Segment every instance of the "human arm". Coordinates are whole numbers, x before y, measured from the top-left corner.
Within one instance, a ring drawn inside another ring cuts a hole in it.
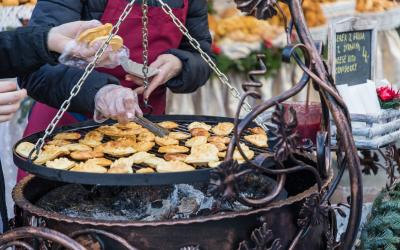
[[[26,96],[26,90],[17,90],[17,86],[15,82],[12,82],[6,81],[4,82],[0,82],[0,123],[3,122],[10,120],[13,116],[15,112],[19,109],[20,105],[20,101],[24,99]]]
[[[57,57],[48,50],[47,43],[47,39],[50,28],[48,27],[28,27],[24,28],[19,28],[14,31],[0,32],[0,78],[9,78],[30,72],[38,68],[45,63],[55,64],[57,61]]]
[[[194,91],[203,85],[209,78],[211,71],[208,65],[197,51],[192,47],[187,38],[184,37],[178,49],[170,49],[156,59],[150,66],[160,69],[159,74],[151,79],[149,87],[143,97],[148,98],[153,90],[161,85],[166,84],[174,93],[189,93]],[[199,42],[201,48],[212,58],[211,47],[211,37],[208,26],[208,21],[207,2],[204,0],[189,0],[189,9],[186,24],[186,26],[191,36]],[[127,80],[133,81],[138,84],[143,84],[143,80],[133,76],[127,75]],[[143,87],[138,90],[139,93],[143,92]]]
[[[35,72],[18,79],[21,88],[25,88],[30,96],[34,99],[55,108],[59,108],[63,102],[65,100],[69,97],[71,90],[82,75],[83,71],[77,68],[60,65],[53,66],[51,65],[45,65]],[[95,106],[94,100],[97,92],[103,87],[109,84],[119,85],[119,80],[110,75],[94,71],[83,85],[79,93],[72,101],[69,111],[82,113],[83,114],[89,114],[93,113]]]
[[[181,73],[167,82],[167,87],[176,93],[188,93],[193,92],[206,83],[211,74],[211,70],[208,65],[201,56],[190,44],[188,39],[184,37],[178,49],[171,49],[166,52],[166,54],[171,54],[179,58],[183,65]],[[199,42],[200,46],[212,59],[213,55],[211,51],[211,41],[212,43],[211,35],[209,31],[208,20],[208,9],[206,0],[189,0],[189,7],[186,26],[191,36]]]
[[[63,65],[45,65],[36,71],[25,75],[19,78],[19,83],[20,87],[26,88],[30,96],[39,101],[55,108],[59,108],[63,101],[68,98],[73,87],[83,74],[83,70],[76,68]],[[82,1],[78,0],[40,0],[36,6],[29,25],[38,26],[55,26],[70,22],[76,21],[81,19],[82,7]],[[89,114],[94,112],[94,98],[99,89],[109,84],[119,84],[118,80],[110,75],[94,71],[85,82],[81,90],[78,94],[72,101],[69,111]]]

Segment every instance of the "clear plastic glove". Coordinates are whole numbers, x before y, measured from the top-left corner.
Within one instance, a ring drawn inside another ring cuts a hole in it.
[[[126,123],[133,119],[136,116],[142,116],[143,114],[139,106],[138,96],[136,92],[129,88],[127,88],[117,85],[107,85],[99,90],[95,98],[95,108],[94,120],[100,123],[105,121],[110,118],[116,120],[121,123]]]
[[[27,94],[26,90],[17,90],[17,84],[14,82],[0,82],[0,123],[3,122],[10,120],[13,116],[15,112],[17,112],[20,106],[20,102],[27,96]]]
[[[102,25],[102,23],[97,20],[93,20],[91,21],[80,21],[68,23],[52,28],[49,33],[48,40],[48,46],[50,50],[60,53],[59,62],[66,65],[84,68],[93,60],[96,53],[103,44],[105,40],[94,43],[91,47],[87,44],[79,43],[75,40],[80,34],[88,29],[94,28]],[[113,68],[121,64],[121,58],[125,57],[129,58],[129,51],[125,46],[114,52],[110,46],[106,50],[102,57],[98,60],[97,67],[104,67]]]

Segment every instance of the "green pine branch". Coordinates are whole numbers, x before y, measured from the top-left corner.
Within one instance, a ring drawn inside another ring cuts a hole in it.
[[[361,236],[361,249],[370,250],[389,250],[400,249],[400,184],[398,184],[390,190],[383,190],[375,200],[373,206],[370,217],[364,226]]]
[[[264,47],[261,51],[256,52],[252,52],[248,57],[236,60],[233,60],[226,56],[227,55],[221,54],[216,56],[216,63],[219,69],[225,74],[230,73],[243,73],[247,74],[248,72],[259,68],[259,66],[257,58],[257,54],[264,54],[265,56],[264,62],[267,68],[267,72],[265,76],[267,78],[276,74],[281,67],[281,49],[271,49]]]

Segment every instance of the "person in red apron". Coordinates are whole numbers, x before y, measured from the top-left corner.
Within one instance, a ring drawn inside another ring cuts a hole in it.
[[[111,75],[118,79],[122,86],[136,90],[138,94],[143,94],[153,109],[152,114],[160,115],[165,113],[166,97],[166,88],[169,82],[174,80],[174,78],[181,78],[185,81],[190,81],[190,77],[179,76],[189,70],[187,66],[192,66],[194,60],[191,54],[195,53],[191,49],[180,54],[174,55],[174,50],[177,50],[183,46],[183,35],[172,21],[170,17],[158,6],[149,6],[148,13],[149,62],[151,66],[159,69],[159,74],[150,80],[149,89],[144,93],[143,87],[140,82],[132,76],[128,76],[120,66],[114,69],[101,69],[97,71]],[[142,15],[141,4],[135,4],[133,9],[126,19],[121,25],[118,35],[124,39],[124,44],[130,51],[130,59],[139,63],[143,63],[142,52],[143,54],[142,41]],[[44,130],[58,110],[42,103],[37,102],[32,109],[24,136],[26,136]],[[100,20],[103,23],[110,23],[115,24],[127,4],[127,0],[108,0]],[[182,23],[186,23],[189,9],[191,4],[202,2],[206,8],[206,0],[180,0],[184,4],[179,8],[173,8],[174,15],[178,17]],[[192,92],[200,86],[204,84],[210,74],[210,69],[202,64],[200,68],[193,73],[194,81],[198,80],[200,84],[194,87],[188,86],[186,91],[178,90],[175,92]],[[84,120],[93,114],[82,115],[81,113],[86,113],[79,110],[81,114],[69,112],[65,114],[58,125],[61,126]],[[209,36],[208,23],[197,23],[197,25],[203,25],[206,29],[205,43],[211,45],[211,40]],[[143,105],[143,97],[140,97],[140,106],[145,113],[147,108]],[[21,180],[26,174],[19,170],[18,180]],[[41,8],[40,1],[36,8]],[[207,12],[205,12],[205,20],[207,20]],[[205,51],[212,51],[208,49],[206,45]],[[197,60],[201,55],[195,55]],[[200,80],[206,75],[205,80]],[[202,74],[201,77],[196,74]]]

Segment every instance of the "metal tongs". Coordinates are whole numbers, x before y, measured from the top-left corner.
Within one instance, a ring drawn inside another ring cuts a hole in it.
[[[133,120],[133,121],[146,128],[156,135],[160,137],[163,137],[168,136],[169,132],[170,134],[169,130],[164,128],[159,125],[154,123],[142,116],[136,116]]]

